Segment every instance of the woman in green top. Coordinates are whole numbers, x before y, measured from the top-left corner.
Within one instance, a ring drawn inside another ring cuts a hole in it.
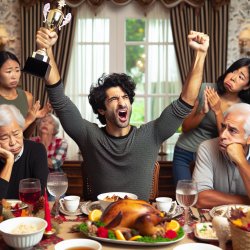
[[[0,51],[0,104],[11,104],[17,107],[25,118],[25,125],[24,130],[30,126],[37,118],[41,118],[45,116],[50,110],[50,106],[46,105],[44,108],[40,109],[40,102],[37,100],[33,106],[33,96],[29,91],[25,91],[18,87],[19,82],[21,75],[20,63],[17,57],[13,53],[6,51]]]

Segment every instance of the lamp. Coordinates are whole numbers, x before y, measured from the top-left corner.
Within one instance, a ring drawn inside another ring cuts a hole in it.
[[[240,54],[243,54],[247,56],[250,56],[250,22],[249,24],[245,24],[242,28],[239,35],[239,40]]]

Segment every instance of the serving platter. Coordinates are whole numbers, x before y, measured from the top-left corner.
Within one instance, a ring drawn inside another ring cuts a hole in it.
[[[230,214],[231,208],[235,208],[239,209],[237,208],[243,208],[241,209],[245,212],[249,210],[250,210],[250,206],[246,205],[238,204],[233,204],[231,205],[223,205],[215,207],[209,211],[210,216],[213,218],[215,216],[230,217]]]
[[[85,236],[94,240],[95,240],[108,243],[117,244],[129,245],[140,246],[160,246],[172,244],[180,241],[184,239],[185,235],[185,233],[179,238],[178,239],[161,242],[151,242],[153,243],[147,242],[132,241],[124,240],[118,240],[106,238],[102,238],[100,237],[94,236],[90,234],[82,232],[84,235]]]

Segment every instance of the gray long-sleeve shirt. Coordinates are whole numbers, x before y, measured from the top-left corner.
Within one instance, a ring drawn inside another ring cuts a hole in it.
[[[47,89],[50,101],[66,133],[76,142],[80,149],[84,160],[88,176],[92,184],[95,197],[100,193],[114,191],[120,191],[134,193],[141,199],[148,200],[150,194],[154,164],[156,160],[160,146],[164,140],[172,136],[181,124],[183,120],[191,111],[191,107],[179,99],[174,102],[164,109],[160,117],[155,120],[145,124],[138,128],[132,126],[128,135],[121,137],[114,137],[106,133],[105,127],[101,128],[95,124],[83,119],[78,109],[68,97],[64,95],[63,85],[61,82],[51,86],[47,86]]]

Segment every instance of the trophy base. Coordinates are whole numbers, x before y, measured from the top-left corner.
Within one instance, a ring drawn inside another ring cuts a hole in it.
[[[45,62],[36,58],[30,57],[28,57],[28,58],[23,69],[22,70],[23,72],[42,78],[46,78],[49,74],[51,66],[50,66],[48,62]]]

